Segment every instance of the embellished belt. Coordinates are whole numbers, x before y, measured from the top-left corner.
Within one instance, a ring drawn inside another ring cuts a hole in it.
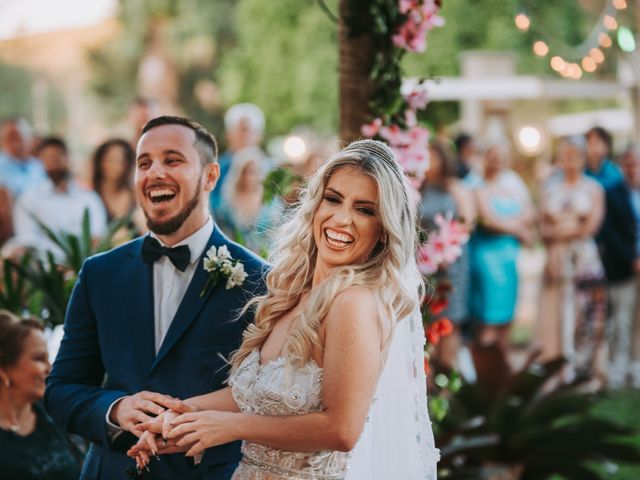
[[[245,454],[240,462],[242,464],[250,468],[257,469],[261,471],[278,475],[289,480],[344,480],[346,473],[325,474],[309,472],[303,472],[266,463],[250,457]]]

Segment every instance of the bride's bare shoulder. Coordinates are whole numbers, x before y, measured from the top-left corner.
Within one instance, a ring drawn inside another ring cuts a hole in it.
[[[375,306],[377,299],[376,293],[373,289],[359,285],[353,285],[338,293],[333,300],[332,307],[337,306],[345,307],[350,306],[354,307],[361,306],[364,308],[371,306]]]
[[[333,300],[326,319],[327,323],[348,319],[356,323],[365,323],[376,322],[378,315],[378,303],[377,296],[374,290],[363,286],[354,285],[337,294]]]

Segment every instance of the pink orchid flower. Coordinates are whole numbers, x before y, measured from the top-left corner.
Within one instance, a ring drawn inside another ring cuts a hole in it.
[[[377,135],[382,125],[382,120],[379,118],[375,118],[370,124],[362,125],[361,130],[362,134],[366,137],[371,138]]]

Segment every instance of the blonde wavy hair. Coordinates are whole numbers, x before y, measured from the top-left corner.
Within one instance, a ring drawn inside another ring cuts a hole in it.
[[[292,329],[283,348],[283,353],[290,363],[303,363],[310,359],[315,347],[322,350],[319,334],[321,323],[327,315],[336,295],[354,285],[362,286],[372,290],[377,298],[381,331],[384,332],[384,346],[390,338],[396,322],[412,313],[418,305],[424,290],[422,278],[417,268],[415,257],[417,242],[416,206],[405,178],[390,148],[383,143],[372,140],[360,140],[352,143],[326,161],[306,183],[299,200],[288,220],[275,235],[276,241],[269,260],[273,267],[267,277],[268,294],[252,299],[244,309],[255,308],[255,322],[245,331],[242,344],[231,358],[232,369],[236,369],[253,350],[261,348],[278,320],[293,309],[308,294],[307,302],[293,320]],[[367,259],[360,263],[336,267],[322,283],[312,288],[317,252],[313,234],[313,218],[322,200],[327,183],[337,170],[348,167],[355,168],[375,179],[378,191],[378,217],[383,229],[383,234]]]

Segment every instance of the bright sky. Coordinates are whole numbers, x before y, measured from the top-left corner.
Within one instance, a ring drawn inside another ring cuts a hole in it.
[[[18,36],[92,25],[112,16],[115,12],[118,0],[0,0],[0,39],[6,39]]]

